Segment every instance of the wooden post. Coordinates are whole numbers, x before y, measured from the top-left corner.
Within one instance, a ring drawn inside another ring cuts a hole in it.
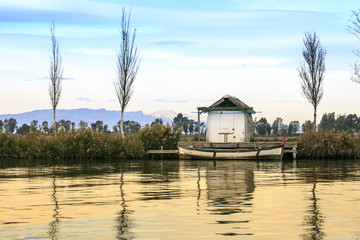
[[[160,157],[162,161],[163,159],[163,146],[161,146],[161,152]]]
[[[198,141],[200,141],[200,114],[201,114],[199,110],[198,111]]]

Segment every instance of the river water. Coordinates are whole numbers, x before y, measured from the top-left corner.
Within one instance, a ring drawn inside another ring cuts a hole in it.
[[[244,239],[360,239],[360,161],[351,160],[343,161],[292,161],[288,162],[250,161],[195,161],[185,160],[101,162],[97,161],[75,162],[25,161],[9,160],[0,162],[0,239]]]

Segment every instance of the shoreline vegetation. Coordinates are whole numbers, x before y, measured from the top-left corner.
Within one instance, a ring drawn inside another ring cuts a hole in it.
[[[91,160],[97,159],[101,160],[120,159],[145,159],[147,150],[160,149],[162,145],[164,149],[177,149],[177,143],[182,140],[181,135],[181,129],[170,125],[154,124],[150,126],[147,125],[135,134],[122,138],[120,134],[112,134],[104,132],[97,132],[90,129],[74,129],[68,132],[62,130],[56,135],[48,135],[38,131],[33,131],[21,136],[0,132],[0,159],[43,159],[52,160],[56,159]],[[298,159],[360,159],[360,135],[332,130],[308,131],[296,137],[287,137],[287,141],[298,141]],[[270,141],[275,142],[282,140],[278,137],[256,137],[253,141],[260,142]]]
[[[38,131],[32,131],[22,136],[0,132],[0,159],[74,159],[78,160],[95,159],[143,159],[146,155],[146,151],[150,149],[158,149],[162,146],[166,149],[176,149],[181,135],[181,129],[174,128],[169,125],[155,124],[151,126],[147,125],[135,134],[122,138],[120,134],[112,134],[104,132],[97,132],[90,129],[70,130],[68,133],[61,129],[57,135],[48,135]]]
[[[110,131],[107,124],[102,121],[97,121],[89,126],[87,122],[80,121],[77,129],[74,122],[62,120],[56,123],[59,132],[55,134],[54,126],[50,126],[45,120],[40,126],[36,120],[32,121],[30,125],[24,124],[18,129],[16,119],[11,118],[4,121],[0,120],[0,159],[73,159],[77,160],[88,159],[104,160],[109,159],[146,159],[148,150],[159,150],[162,146],[164,150],[176,150],[178,142],[198,141],[196,131],[199,126],[197,122],[179,113],[173,120],[172,124],[164,124],[160,117],[149,125],[142,126],[134,121],[124,121],[125,139],[119,134],[120,122]],[[333,112],[323,115],[316,132],[313,127],[311,121],[306,121],[302,126],[302,133],[299,133],[300,125],[298,121],[291,121],[287,126],[280,117],[276,118],[273,124],[268,123],[266,119],[254,120],[254,130],[255,136],[251,141],[260,142],[281,142],[283,136],[287,136],[286,142],[298,142],[297,159],[360,159],[360,118],[356,114],[342,115],[337,115]],[[205,141],[205,123],[200,123],[201,140]],[[166,158],[176,158],[176,155],[170,155]]]

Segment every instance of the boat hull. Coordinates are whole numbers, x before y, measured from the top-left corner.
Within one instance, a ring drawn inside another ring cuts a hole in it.
[[[284,144],[276,145],[278,146],[264,147],[242,148],[241,147],[229,149],[209,148],[192,146],[188,146],[184,144],[179,144],[178,146],[180,157],[185,157],[195,159],[216,159],[231,160],[242,159],[246,160],[253,159],[263,159],[282,160],[283,148]]]

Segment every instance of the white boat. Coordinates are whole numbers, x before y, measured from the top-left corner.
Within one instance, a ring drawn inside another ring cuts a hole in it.
[[[268,159],[281,160],[283,153],[283,149],[285,142],[285,136],[281,144],[262,146],[256,146],[256,142],[252,146],[248,144],[242,146],[239,143],[236,147],[226,148],[212,147],[201,145],[188,145],[179,143],[178,146],[180,157],[188,157],[194,159],[233,159],[231,160],[240,159]]]

